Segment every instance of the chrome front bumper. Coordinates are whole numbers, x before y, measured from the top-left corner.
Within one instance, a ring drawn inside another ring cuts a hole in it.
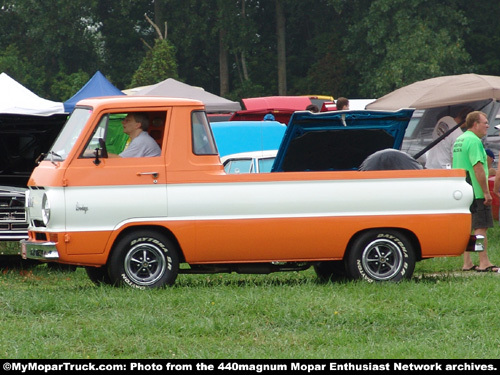
[[[27,240],[21,240],[21,255],[23,259],[48,260],[55,260],[59,259],[59,255],[56,246],[55,242],[31,242]]]

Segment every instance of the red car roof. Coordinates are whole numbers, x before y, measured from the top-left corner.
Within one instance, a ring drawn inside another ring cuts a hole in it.
[[[307,106],[311,104],[311,100],[305,96],[270,96],[266,97],[246,98],[242,100],[247,110],[257,110],[280,109],[285,109],[294,111],[301,110],[305,110]]]

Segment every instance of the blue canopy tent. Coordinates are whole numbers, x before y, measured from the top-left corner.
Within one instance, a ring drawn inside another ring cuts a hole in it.
[[[91,79],[73,96],[64,103],[64,110],[69,113],[72,112],[77,102],[83,99],[93,97],[107,96],[122,95],[126,95],[108,81],[103,74],[98,70]]]
[[[85,98],[96,97],[122,95],[126,95],[109,82],[101,72],[97,71],[91,79],[72,97],[62,104],[64,105],[65,112],[71,113],[73,110],[77,102]],[[122,151],[128,139],[128,135],[123,132],[123,128],[121,122],[124,116],[115,115],[111,115],[109,120],[108,131],[106,139],[106,145],[109,152],[118,153]]]

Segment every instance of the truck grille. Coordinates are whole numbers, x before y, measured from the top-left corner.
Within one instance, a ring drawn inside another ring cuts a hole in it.
[[[22,191],[13,191],[0,189],[0,240],[16,240],[24,238],[27,238],[27,231],[28,225],[26,217],[25,202],[25,193]]]

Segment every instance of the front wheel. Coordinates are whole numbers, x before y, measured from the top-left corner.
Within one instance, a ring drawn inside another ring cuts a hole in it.
[[[138,288],[151,288],[160,287],[173,284],[178,274],[179,266],[178,250],[176,245],[165,236],[157,232],[144,230],[130,233],[124,236],[115,246],[108,264],[109,275],[114,284],[120,285],[124,284]]]
[[[399,281],[403,279],[410,279],[413,273],[415,266],[415,254],[412,243],[408,240],[406,236],[395,230],[387,230],[381,229],[366,232],[355,239],[351,246],[347,259],[347,269],[350,276],[355,279],[364,279],[371,282],[376,281]]]

